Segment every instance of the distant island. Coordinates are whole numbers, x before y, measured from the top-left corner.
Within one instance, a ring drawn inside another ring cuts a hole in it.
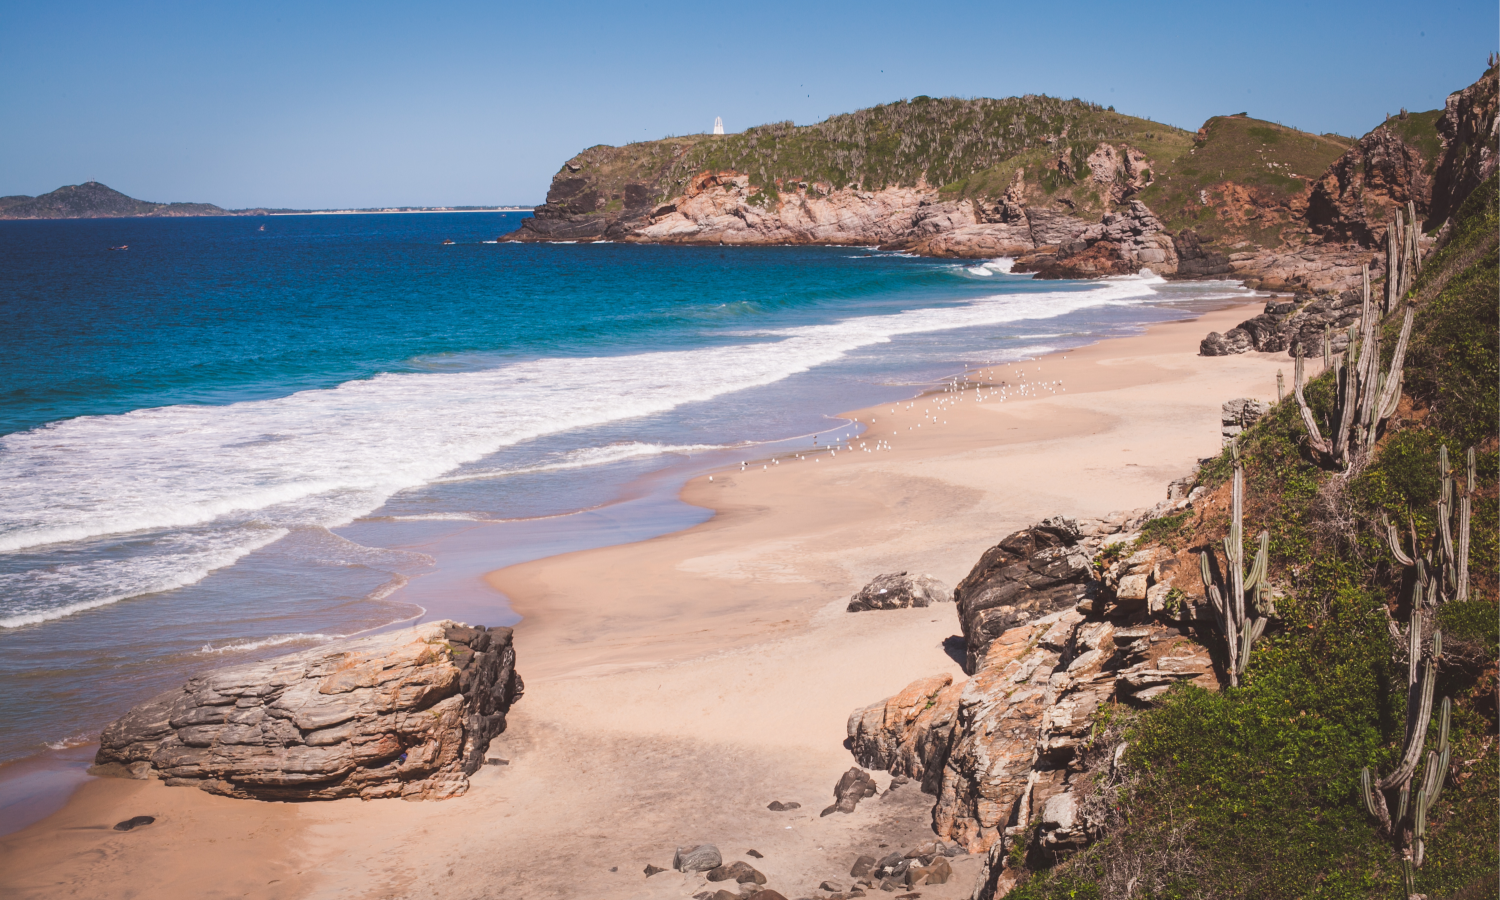
[[[531,211],[531,206],[382,207],[351,209],[306,209],[272,208],[225,209],[213,204],[184,202],[164,203],[138,200],[94,180],[81,184],[64,186],[41,196],[15,195],[0,197],[0,220],[150,217],[249,216],[329,214],[504,211]]]

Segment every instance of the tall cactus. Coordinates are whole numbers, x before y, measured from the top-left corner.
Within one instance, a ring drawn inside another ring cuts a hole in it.
[[[1417,221],[1414,202],[1409,200],[1407,206],[1407,219],[1403,221],[1402,211],[1398,208],[1387,232],[1386,279],[1383,308],[1383,313],[1389,314],[1410,289],[1421,266],[1420,241],[1420,227]]]
[[[1427,813],[1441,794],[1450,764],[1449,728],[1451,717],[1451,700],[1445,697],[1440,705],[1437,749],[1427,752],[1423,774],[1413,792],[1412,785],[1432,720],[1432,705],[1436,676],[1436,661],[1442,656],[1441,630],[1432,630],[1430,652],[1422,652],[1422,639],[1427,615],[1420,605],[1414,610],[1409,631],[1407,721],[1400,762],[1393,772],[1377,782],[1368,766],[1361,771],[1361,793],[1367,812],[1378,821],[1382,831],[1394,837],[1414,867],[1420,867],[1423,861]],[[1396,815],[1390,815],[1386,792],[1397,791]]]
[[[1253,644],[1262,634],[1269,618],[1276,613],[1266,584],[1269,535],[1265,530],[1260,533],[1258,551],[1248,571],[1244,568],[1243,529],[1242,525],[1244,481],[1243,467],[1238,457],[1238,449],[1232,445],[1234,468],[1232,495],[1232,520],[1229,534],[1223,541],[1226,581],[1221,584],[1214,576],[1213,550],[1205,549],[1200,555],[1201,573],[1206,595],[1214,612],[1216,622],[1225,637],[1228,651],[1228,672],[1232,686],[1238,686],[1240,676],[1244,673]],[[1246,591],[1250,592],[1250,604],[1246,603]],[[1252,622],[1250,612],[1259,614]]]
[[[1468,568],[1473,495],[1476,483],[1476,452],[1472,446],[1466,453],[1466,478],[1455,509],[1453,471],[1449,463],[1448,449],[1445,445],[1439,448],[1438,468],[1442,486],[1438,503],[1436,531],[1425,544],[1418,535],[1414,523],[1409,520],[1411,554],[1404,553],[1400,532],[1382,512],[1382,534],[1391,553],[1402,566],[1414,569],[1417,588],[1413,596],[1413,609],[1420,608],[1423,597],[1427,606],[1467,600],[1469,581]],[[1458,537],[1456,543],[1453,536],[1456,529]]]
[[[1399,403],[1405,355],[1413,320],[1413,311],[1408,307],[1388,373],[1381,370],[1378,318],[1373,314],[1368,266],[1363,272],[1363,303],[1357,337],[1355,327],[1351,327],[1349,348],[1335,365],[1335,418],[1333,430],[1329,438],[1324,437],[1304,396],[1304,360],[1299,355],[1295,362],[1294,392],[1309,439],[1309,446],[1323,463],[1346,469],[1355,461],[1366,456],[1372,449],[1380,427],[1394,412]],[[1332,355],[1325,335],[1325,365]]]

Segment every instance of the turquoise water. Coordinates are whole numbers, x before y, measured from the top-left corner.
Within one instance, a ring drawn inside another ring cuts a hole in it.
[[[313,643],[425,614],[466,591],[503,610],[477,581],[482,569],[580,546],[630,540],[687,526],[704,514],[673,499],[682,472],[774,451],[775,443],[850,433],[834,412],[907,395],[971,365],[1022,357],[1133,330],[1240,291],[1230,284],[1172,286],[1147,276],[1088,283],[1034,282],[998,262],[978,266],[854,248],[736,248],[494,243],[520,216],[482,213],[0,223],[0,513],[0,761],[87,738],[132,703],[208,665]],[[448,551],[479,527],[493,528],[486,553]],[[508,524],[601,507],[542,527]]]

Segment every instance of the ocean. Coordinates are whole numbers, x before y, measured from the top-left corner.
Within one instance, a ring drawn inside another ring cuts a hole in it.
[[[860,248],[755,248],[496,243],[525,214],[461,213],[0,222],[0,601],[0,762],[87,744],[112,717],[197,670],[437,615],[505,625],[518,619],[480,577],[503,564],[672,532],[709,516],[675,497],[692,473],[857,434],[837,412],[914,395],[977,365],[1026,358],[1197,313],[1249,293],[1233,283],[1168,283],[1149,275],[1084,282],[1041,282],[1009,273],[1008,261],[954,262]]]

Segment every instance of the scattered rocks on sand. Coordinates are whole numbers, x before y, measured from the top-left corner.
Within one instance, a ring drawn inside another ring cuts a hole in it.
[[[125,832],[154,823],[155,817],[142,815],[133,817],[118,823],[112,829],[118,831]]]
[[[852,813],[861,799],[873,796],[878,792],[873,776],[859,767],[851,767],[839,780],[834,789],[836,802],[822,811],[819,816],[826,816],[835,812]]]
[[[952,599],[952,591],[932,575],[920,575],[914,576],[903,571],[878,576],[852,597],[846,611],[886,610],[915,607],[924,608],[934,603],[947,602]]]
[[[740,860],[726,865],[722,865],[708,870],[706,878],[710,881],[717,882],[731,880],[741,884],[750,883],[761,885],[766,883],[766,876],[747,863]]]
[[[682,872],[704,872],[717,868],[723,864],[722,856],[718,848],[711,844],[700,844],[690,848],[678,847],[675,852],[672,864],[673,868]]]
[[[800,808],[800,803],[795,801],[789,802],[773,801],[766,806],[768,810],[777,812],[794,810]]]
[[[171,785],[195,786],[209,792],[238,798],[272,800],[321,800],[355,796],[365,798],[445,799],[466,792],[469,777],[482,765],[490,740],[504,729],[507,711],[523,692],[509,628],[470,627],[451,621],[441,621],[210,672],[136,707],[104,730],[92,774],[142,778],[142,763]]]

